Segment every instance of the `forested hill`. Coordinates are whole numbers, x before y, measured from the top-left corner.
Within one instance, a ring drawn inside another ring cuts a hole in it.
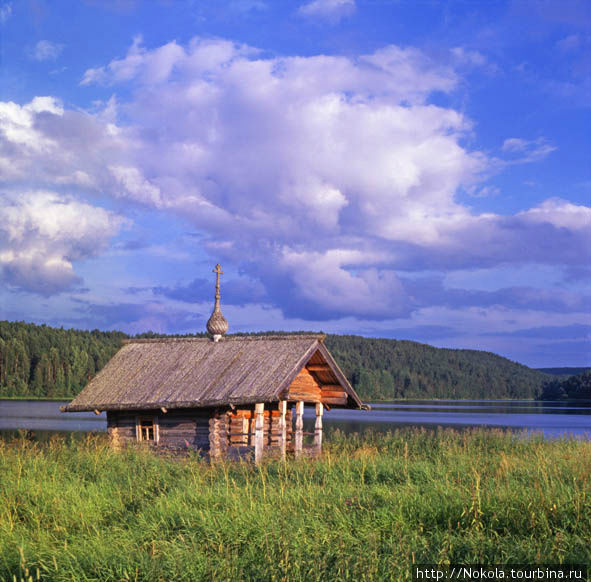
[[[86,331],[59,329],[20,322],[0,321],[0,396],[70,397],[78,393],[86,384],[106,363],[121,346],[121,340],[127,336],[121,332]]]
[[[328,335],[325,343],[362,398],[366,401],[401,398],[534,398],[540,395],[543,385],[550,379],[547,375],[493,354],[481,351],[440,349],[416,342],[381,339],[371,339],[354,336]],[[84,331],[59,329],[20,322],[0,321],[0,396],[32,396],[71,397],[79,392],[93,375],[109,360],[128,336],[121,332]],[[142,337],[157,337],[148,333]]]
[[[492,353],[473,350],[457,350],[438,348],[416,342],[403,340],[373,339],[350,335],[328,335],[325,344],[360,394],[365,400],[407,398],[508,399],[526,399],[538,397],[549,377],[545,374]]]

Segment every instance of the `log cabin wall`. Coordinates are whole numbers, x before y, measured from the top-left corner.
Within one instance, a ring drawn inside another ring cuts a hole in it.
[[[210,411],[206,409],[178,409],[168,411],[167,414],[158,414],[159,428],[159,446],[176,449],[191,448],[208,451],[210,446],[209,439],[209,425]]]
[[[136,431],[136,414],[128,412],[107,411],[107,430],[112,444],[116,447],[137,442]]]
[[[210,458],[220,458],[226,455],[228,447],[228,436],[230,424],[227,410],[214,409],[209,411],[209,452]]]
[[[157,419],[158,431],[158,446],[167,449],[185,449],[190,448],[208,451],[210,447],[210,436],[209,438],[211,409],[175,409],[164,413],[160,410],[137,411],[107,411],[107,430],[113,445],[119,447],[137,442],[136,423],[138,418],[152,418]]]

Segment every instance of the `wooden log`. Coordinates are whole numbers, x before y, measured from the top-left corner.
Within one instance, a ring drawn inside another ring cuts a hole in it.
[[[221,422],[220,415],[216,409],[212,414],[209,421],[209,447],[210,461],[214,462],[222,457],[225,448],[220,437]]]
[[[242,433],[241,443],[244,445],[249,445],[249,420],[246,418],[242,418],[241,429]]]
[[[115,450],[120,450],[121,446],[121,440],[118,427],[113,426],[111,427],[107,428],[111,447]]]
[[[295,447],[294,452],[296,458],[301,456],[303,445],[303,424],[304,402],[299,400],[296,404],[296,419],[295,426],[296,430],[295,435]]]
[[[323,396],[322,400],[322,403],[326,405],[346,405],[348,400],[345,396],[345,398],[339,398],[329,397],[325,398]]]
[[[264,440],[264,403],[256,403],[255,406],[255,463],[258,464],[261,462],[263,454]]]
[[[218,455],[218,450],[216,433],[215,426],[215,419],[213,414],[209,421],[209,446],[210,460],[213,461],[217,459]]]
[[[315,405],[316,409],[315,431],[314,434],[314,447],[319,455],[322,448],[323,422],[322,424],[323,408],[323,403],[318,403]]]
[[[320,372],[329,371],[331,367],[327,364],[308,364],[306,367],[308,371],[313,372]]]
[[[288,400],[292,401],[302,401],[310,403],[315,403],[321,401],[321,394],[313,394],[298,392],[291,393],[291,391],[288,395]]]
[[[323,390],[322,393],[322,398],[347,398],[347,393],[342,390]]]

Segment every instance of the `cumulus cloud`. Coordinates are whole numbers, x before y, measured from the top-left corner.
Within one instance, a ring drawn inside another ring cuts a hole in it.
[[[22,192],[0,192],[0,277],[3,283],[10,286],[47,295],[65,290],[81,280],[74,273],[73,262],[96,256],[124,223],[123,219],[104,209],[87,204],[51,191],[38,190]]]
[[[125,57],[87,71],[82,80],[85,85],[133,83],[134,95],[128,102],[113,98],[92,112],[70,111],[48,97],[23,105],[0,103],[0,170],[6,179],[34,178],[52,185],[64,184],[105,193],[119,200],[178,215],[205,235],[201,243],[216,259],[230,261],[265,289],[250,289],[260,300],[278,306],[291,317],[335,318],[345,315],[373,318],[408,315],[416,306],[397,270],[447,269],[529,262],[578,265],[588,236],[588,209],[556,198],[514,215],[478,214],[457,200],[460,190],[476,196],[494,195],[497,191],[482,184],[499,165],[481,152],[468,150],[465,139],[472,130],[470,120],[456,110],[430,104],[432,92],[452,92],[459,81],[455,70],[433,61],[417,49],[389,46],[356,58],[320,55],[309,57],[265,57],[254,48],[219,39],[195,39],[185,46],[174,42],[148,50],[137,37]],[[516,163],[540,160],[553,148],[544,141],[509,138],[502,149]],[[190,301],[192,283],[159,289],[160,295]]]
[[[325,19],[332,21],[338,21],[344,17],[352,14],[355,10],[355,0],[314,0],[302,5],[299,9],[300,14],[310,17]]]
[[[23,105],[12,102],[0,102],[0,180],[13,182],[33,180],[54,186],[68,184],[94,189],[102,188],[111,190],[119,181],[105,166],[105,160],[112,160],[114,164],[132,150],[131,142],[133,138],[110,122],[110,110],[114,104],[109,103],[97,114],[93,115],[83,112],[64,109],[60,101],[52,97],[40,96]]]
[[[0,134],[3,145],[21,148],[22,153],[29,152],[41,153],[47,152],[58,144],[55,140],[39,131],[35,126],[35,120],[39,115],[46,114],[58,116],[62,116],[64,111],[59,101],[50,97],[36,97],[28,104],[20,106],[12,102],[0,102]]]
[[[41,40],[36,43],[34,48],[31,52],[31,58],[38,61],[56,60],[60,55],[64,49],[64,45],[59,43],[55,43],[48,40]]]

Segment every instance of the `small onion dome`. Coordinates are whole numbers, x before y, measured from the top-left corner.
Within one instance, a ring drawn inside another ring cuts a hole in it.
[[[207,323],[207,329],[209,333],[214,336],[223,336],[227,332],[229,327],[228,322],[221,312],[218,303]]]
[[[220,308],[220,291],[219,278],[222,273],[220,264],[216,264],[216,269],[212,272],[216,273],[216,289],[214,310],[207,323],[207,330],[212,335],[215,342],[219,341],[228,330],[229,326],[227,320],[223,315]]]

